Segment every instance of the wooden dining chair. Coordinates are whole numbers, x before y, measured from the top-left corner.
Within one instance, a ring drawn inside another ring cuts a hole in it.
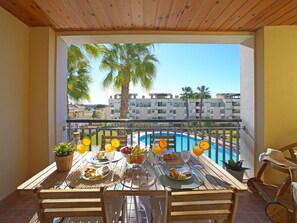
[[[224,222],[228,222],[231,223],[235,222],[235,218],[238,202],[238,192],[235,188],[233,189],[209,190],[187,191],[169,191],[167,201],[167,222],[181,221],[182,222],[192,220],[190,221],[201,220],[213,220],[218,221],[224,219]]]
[[[161,139],[161,138],[166,140],[168,144],[168,149],[174,149],[172,150],[176,151],[176,134],[170,135],[159,135],[151,134],[150,139],[150,145],[152,145],[154,141],[157,141]]]
[[[104,148],[106,143],[110,143],[112,139],[118,139],[120,142],[120,147],[123,147],[127,145],[127,135],[111,136],[102,135],[101,147],[104,151]]]
[[[66,190],[58,189],[44,189],[41,187],[39,187],[34,190],[33,195],[37,213],[40,223],[52,223],[55,218],[60,218],[60,222],[66,221],[70,217],[89,217],[98,217],[98,222],[107,222],[106,217],[104,205],[104,188],[96,189],[64,189]]]

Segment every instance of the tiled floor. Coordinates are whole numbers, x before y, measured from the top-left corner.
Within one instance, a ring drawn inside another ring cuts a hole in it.
[[[34,203],[30,196],[22,195],[17,194],[19,193],[14,193],[3,201],[0,205],[0,223],[27,223],[32,217],[35,213]],[[260,195],[254,194],[250,192],[246,192],[243,196],[240,196],[239,203],[236,219],[236,223],[251,223],[249,222],[265,223],[272,222],[265,216],[265,209],[266,203]],[[130,212],[127,217],[132,218],[127,222],[135,222],[135,213]],[[133,205],[127,208],[133,209]],[[140,210],[140,212],[136,214],[144,214]],[[130,202],[131,205],[134,202]]]

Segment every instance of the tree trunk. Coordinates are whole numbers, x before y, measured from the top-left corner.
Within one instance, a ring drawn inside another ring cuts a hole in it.
[[[187,119],[189,119],[189,109],[188,96],[186,99],[186,107]]]
[[[203,98],[200,98],[200,107],[199,116],[201,120],[202,118],[202,108]]]
[[[120,114],[120,119],[127,119],[128,109],[129,93],[129,82],[125,83],[123,83],[121,89],[121,97]]]
[[[129,94],[129,82],[125,82],[127,83],[123,83],[121,89],[121,96],[120,113],[120,119],[127,119],[128,110]],[[126,123],[122,123],[120,124],[121,130],[119,132],[120,135],[126,135],[125,124]]]

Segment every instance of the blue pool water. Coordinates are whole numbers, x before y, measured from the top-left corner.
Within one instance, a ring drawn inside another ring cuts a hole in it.
[[[176,133],[176,151],[179,152],[182,150],[186,150],[187,149],[188,141],[188,136],[178,133]],[[214,161],[216,161],[216,144],[213,142],[211,142],[210,149],[210,153],[211,157],[210,158]],[[218,159],[219,165],[222,165],[223,155],[223,148],[220,146],[218,146]],[[147,134],[147,140],[145,135],[141,136],[140,139],[141,142],[149,144],[151,134]],[[189,140],[190,150],[194,144],[195,140],[195,138],[191,136],[189,136]],[[229,160],[230,156],[230,154],[229,150],[225,149],[225,159],[228,160]],[[235,159],[236,161],[236,154],[233,153],[232,156],[234,161]],[[203,153],[208,156],[209,156],[209,151],[207,150]],[[198,137],[196,140],[199,142],[201,141],[201,138]],[[163,136],[168,135],[167,133],[162,133]],[[154,135],[160,135],[160,133],[154,133]],[[173,134],[173,133],[169,133],[169,135],[174,135]]]

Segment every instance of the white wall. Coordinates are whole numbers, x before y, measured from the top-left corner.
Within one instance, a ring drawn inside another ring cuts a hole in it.
[[[56,143],[67,140],[67,131],[62,130],[65,125],[66,127],[67,111],[67,57],[67,45],[59,36],[57,39],[57,54],[56,75]]]
[[[251,169],[247,171],[248,177],[254,176],[255,162],[255,158],[258,159],[254,155],[254,123],[254,112],[255,106],[254,95],[254,74],[255,76],[254,67],[254,40],[255,39],[251,38],[240,45],[240,84],[241,102],[240,107],[241,111],[242,125],[245,128],[241,130],[241,144],[240,151],[241,157],[244,161],[244,166]]]

